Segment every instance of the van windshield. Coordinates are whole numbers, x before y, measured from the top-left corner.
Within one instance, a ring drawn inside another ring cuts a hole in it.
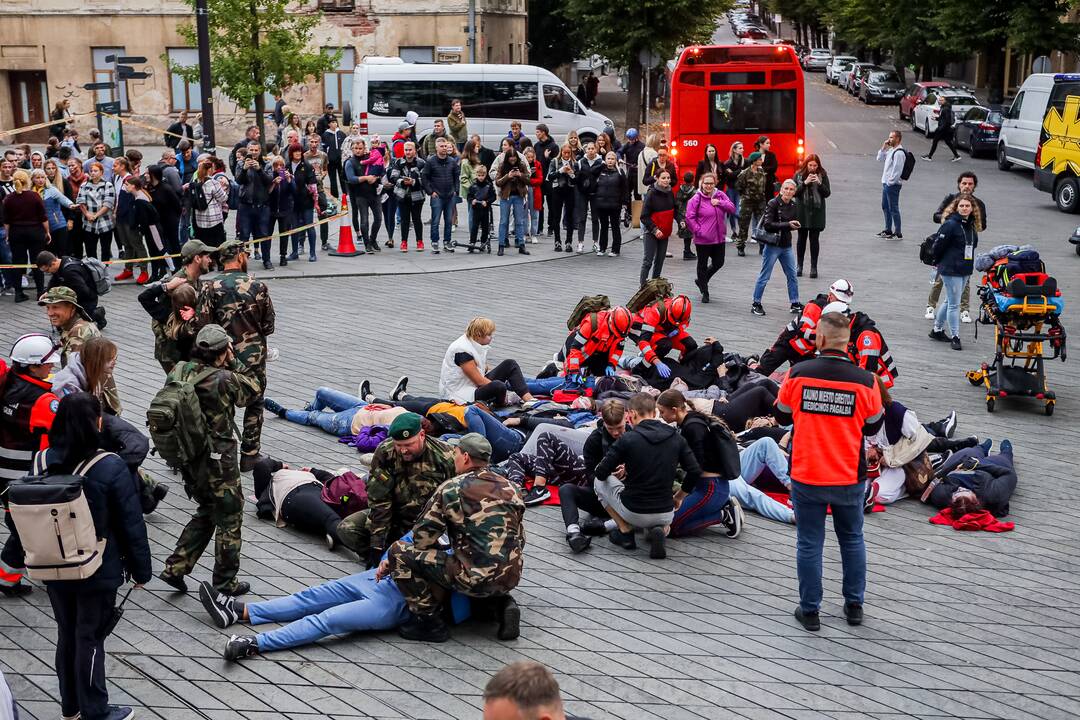
[[[1057,109],[1059,113],[1063,112],[1066,98],[1070,96],[1080,96],[1080,82],[1062,82],[1055,83],[1051,91],[1047,109],[1052,106]]]
[[[444,117],[450,112],[449,102],[455,98],[460,99],[465,117],[524,120],[535,122],[538,118],[538,90],[536,82],[495,81],[491,82],[473,81],[396,80],[392,81],[369,81],[368,87],[367,111],[375,116],[402,117],[411,110],[423,117]]]

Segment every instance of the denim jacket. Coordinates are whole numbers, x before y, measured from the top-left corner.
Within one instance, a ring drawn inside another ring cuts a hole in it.
[[[66,229],[67,225],[68,219],[62,210],[73,207],[73,202],[61,192],[51,185],[47,185],[44,190],[43,197],[46,213],[48,219],[50,230]]]

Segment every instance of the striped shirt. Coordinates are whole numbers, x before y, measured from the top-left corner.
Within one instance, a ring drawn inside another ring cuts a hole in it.
[[[90,214],[94,214],[104,207],[112,210],[116,204],[116,198],[114,186],[109,182],[102,180],[96,183],[88,180],[81,185],[75,204],[83,206]],[[83,227],[85,231],[95,233],[105,233],[114,229],[114,221],[111,212],[105,212],[93,221],[83,217]]]
[[[217,178],[210,178],[203,183],[203,192],[207,202],[206,210],[195,209],[195,223],[197,227],[205,229],[212,228],[224,222],[224,210],[228,199]]]

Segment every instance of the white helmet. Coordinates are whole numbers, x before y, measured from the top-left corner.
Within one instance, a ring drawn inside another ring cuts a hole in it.
[[[840,313],[846,316],[850,315],[851,310],[847,303],[838,301],[828,303],[822,310],[822,315],[830,313]]]
[[[830,286],[829,291],[837,300],[847,304],[850,304],[854,296],[854,289],[850,282],[842,278],[837,280]]]
[[[61,361],[61,346],[55,344],[49,336],[41,333],[33,333],[24,335],[17,339],[12,348],[10,355],[13,362],[24,365],[59,365]]]

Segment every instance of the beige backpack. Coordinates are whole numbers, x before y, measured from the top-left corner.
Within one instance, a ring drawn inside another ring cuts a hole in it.
[[[72,475],[46,475],[45,451],[35,455],[32,474],[10,483],[8,488],[9,510],[25,552],[25,567],[29,577],[39,581],[82,580],[90,577],[101,567],[106,541],[98,538],[92,515],[83,490],[84,477],[101,460],[112,453],[102,452],[77,466]]]

